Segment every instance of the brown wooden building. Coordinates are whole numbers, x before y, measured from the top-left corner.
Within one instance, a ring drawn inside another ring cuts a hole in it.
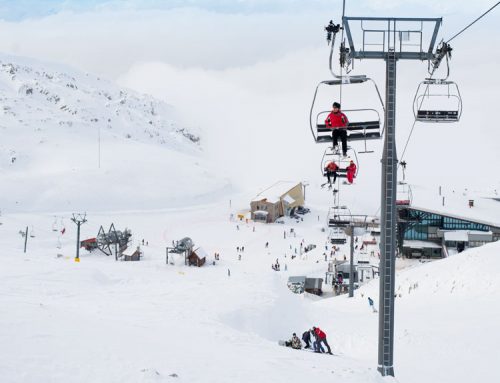
[[[206,252],[200,247],[195,250],[194,249],[188,257],[188,265],[191,266],[191,265],[195,266],[200,267],[204,265],[208,256]]]
[[[269,223],[275,222],[278,218],[289,214],[292,209],[299,206],[303,206],[305,202],[303,186],[299,181],[299,183],[290,181],[278,181],[275,184],[258,194],[250,203],[252,220]]]

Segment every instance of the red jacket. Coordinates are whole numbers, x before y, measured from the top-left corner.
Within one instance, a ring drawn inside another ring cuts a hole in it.
[[[336,113],[335,114],[332,110],[325,121],[326,127],[333,129],[338,128],[346,128],[349,122],[346,115],[340,111]]]
[[[338,166],[333,162],[329,162],[326,167],[325,169],[326,171],[335,172],[338,168]]]
[[[319,339],[326,339],[326,334],[319,328],[314,329],[315,333]]]
[[[346,168],[347,172],[351,172],[353,174],[357,173],[356,172],[356,165],[353,163],[352,163]]]
[[[346,168],[347,172],[346,176],[348,181],[348,182],[352,184],[355,176],[356,170],[356,166],[353,162]]]

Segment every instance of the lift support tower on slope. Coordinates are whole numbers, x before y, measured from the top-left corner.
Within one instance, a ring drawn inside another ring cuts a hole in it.
[[[396,90],[396,64],[398,60],[415,60],[426,61],[431,60],[435,57],[433,52],[437,37],[438,31],[442,22],[442,18],[401,18],[379,17],[351,17],[343,16],[343,22],[344,30],[347,38],[348,50],[347,54],[350,59],[383,59],[386,63],[385,126],[385,134],[382,161],[381,239],[380,280],[378,370],[384,376],[389,375],[394,376],[393,358],[394,342],[394,305],[395,283],[396,227],[397,156],[395,142]],[[352,32],[355,28],[362,33],[355,41]],[[429,41],[428,46],[424,46],[424,40]]]

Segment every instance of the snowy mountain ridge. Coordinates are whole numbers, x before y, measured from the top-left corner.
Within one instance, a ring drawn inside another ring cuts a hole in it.
[[[121,89],[109,82],[88,74],[70,73],[24,64],[20,64],[0,56],[0,97],[4,119],[2,128],[6,129],[8,125],[17,124],[24,127],[33,127],[35,135],[43,142],[45,130],[51,125],[63,127],[81,126],[87,130],[98,128],[106,129],[115,136],[142,141],[149,139],[161,144],[168,144],[173,148],[188,143],[199,143],[200,137],[175,122],[173,108],[168,105],[149,96],[136,94],[135,92]]]
[[[123,89],[94,75],[81,73],[57,64],[41,64],[33,60],[0,55],[0,153],[0,169],[3,179],[0,192],[4,197],[0,208],[22,210],[110,209],[167,208],[188,202],[189,196],[206,198],[216,189],[225,188],[227,183],[216,178],[205,160],[201,166],[203,151],[199,133],[196,129],[183,127],[174,108],[150,96]],[[133,202],[123,196],[126,190],[134,194]],[[176,183],[176,189],[171,186],[172,181]]]

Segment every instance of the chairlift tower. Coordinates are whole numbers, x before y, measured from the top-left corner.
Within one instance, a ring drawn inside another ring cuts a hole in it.
[[[351,17],[343,16],[343,24],[349,48],[348,59],[377,59],[386,61],[385,120],[385,133],[382,159],[381,210],[381,247],[380,270],[378,367],[378,371],[384,376],[394,376],[393,358],[394,344],[394,306],[395,282],[396,226],[397,155],[395,142],[396,114],[396,65],[398,60],[416,60],[425,61],[434,59],[433,52],[440,26],[442,22],[442,18],[403,18],[381,17]],[[352,31],[356,28],[362,34],[354,40]],[[430,41],[427,47],[424,40]]]

